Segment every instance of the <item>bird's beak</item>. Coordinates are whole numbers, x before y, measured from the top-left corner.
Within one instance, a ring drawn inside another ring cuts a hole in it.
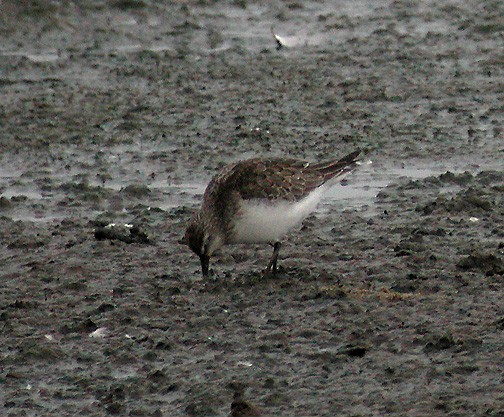
[[[204,278],[207,278],[209,275],[209,261],[210,257],[206,255],[200,255],[200,258],[202,270],[202,274]]]

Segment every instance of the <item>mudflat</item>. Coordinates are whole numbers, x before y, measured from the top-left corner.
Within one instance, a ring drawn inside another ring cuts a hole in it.
[[[0,414],[7,416],[225,416],[230,413],[235,387],[245,387],[244,397],[266,416],[504,416],[502,368],[504,347],[504,118],[503,3],[498,1],[181,1],[159,2],[139,0],[68,2],[2,0],[0,7]],[[366,148],[364,161],[283,244],[277,277],[260,276],[272,250],[266,246],[227,246],[212,264],[213,276],[203,281],[198,260],[179,240],[211,176],[225,164],[247,157],[281,155],[319,161],[339,157],[357,148]]]

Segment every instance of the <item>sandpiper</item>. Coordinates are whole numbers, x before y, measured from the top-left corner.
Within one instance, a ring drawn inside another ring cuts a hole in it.
[[[209,259],[222,245],[244,243],[270,243],[273,247],[273,252],[264,274],[276,273],[278,256],[281,245],[280,240],[294,227],[298,225],[314,210],[327,189],[355,167],[360,150],[357,150],[340,159],[321,163],[311,163],[303,160],[283,158],[255,158],[242,161],[227,166],[214,176],[205,191],[201,208],[191,218],[183,240],[200,258],[203,277],[207,277],[209,273]]]

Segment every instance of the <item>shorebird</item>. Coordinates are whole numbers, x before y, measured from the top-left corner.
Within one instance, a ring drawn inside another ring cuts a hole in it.
[[[265,270],[265,274],[275,273],[282,239],[291,229],[298,225],[314,210],[324,194],[329,188],[355,167],[360,150],[356,150],[340,159],[319,163],[311,163],[303,160],[284,158],[255,158],[242,161],[226,166],[214,176],[204,192],[202,206],[191,218],[183,240],[200,259],[203,277],[209,276],[209,260],[214,253],[224,245],[244,243],[270,243],[273,247],[273,253]]]

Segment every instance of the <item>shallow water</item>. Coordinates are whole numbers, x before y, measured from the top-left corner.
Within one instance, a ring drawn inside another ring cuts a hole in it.
[[[87,168],[94,156],[73,151],[67,153],[68,157],[73,159],[72,168],[64,173],[59,166],[48,169],[44,175],[46,182],[51,184],[52,191],[44,191],[34,182],[24,177],[22,169],[0,171],[0,195],[8,199],[25,195],[27,207],[10,213],[10,217],[15,220],[34,221],[51,221],[73,215],[71,211],[66,212],[56,208],[44,210],[40,206],[34,214],[29,206],[34,203],[43,203],[63,196],[57,188],[65,184],[78,184],[83,180],[91,186],[118,193],[129,184],[144,184],[150,191],[158,196],[154,201],[148,197],[143,198],[145,204],[167,210],[181,206],[192,207],[199,204],[208,182],[171,180],[159,174],[151,178],[150,173],[162,169],[162,164],[153,164],[144,157],[153,150],[144,146],[129,145],[115,147],[106,151],[101,157],[103,165],[109,168],[106,176],[102,178],[98,175],[89,177]],[[341,208],[361,208],[369,214],[374,212],[373,207],[376,196],[381,190],[394,183],[436,176],[447,171],[457,174],[471,168],[474,173],[479,171],[474,168],[461,163],[445,161],[441,163],[426,164],[420,162],[416,165],[410,162],[407,167],[387,166],[379,166],[369,161],[361,165],[340,184],[334,185],[325,195],[318,211],[323,213],[335,206]],[[121,164],[113,168],[117,161]]]
[[[0,200],[0,408],[5,416],[44,415],[212,417],[229,415],[235,383],[246,385],[246,400],[263,409],[263,415],[328,417],[352,415],[406,417],[502,415],[502,299],[504,294],[502,132],[502,2],[469,0],[449,2],[375,1],[201,1],[25,2],[1,0],[2,43],[0,61],[0,191],[7,197]],[[369,149],[373,164],[360,166],[342,185],[333,188],[316,213],[283,241],[277,277],[261,276],[272,251],[267,245],[226,246],[211,262],[212,277],[202,281],[199,260],[180,240],[208,182],[222,164],[252,156],[288,155],[313,161],[342,155],[358,147]],[[149,241],[95,238],[95,227],[112,223],[137,225],[148,234]],[[294,42],[278,51],[272,32]],[[481,175],[438,176],[447,170]],[[9,20],[3,8],[20,12]]]

